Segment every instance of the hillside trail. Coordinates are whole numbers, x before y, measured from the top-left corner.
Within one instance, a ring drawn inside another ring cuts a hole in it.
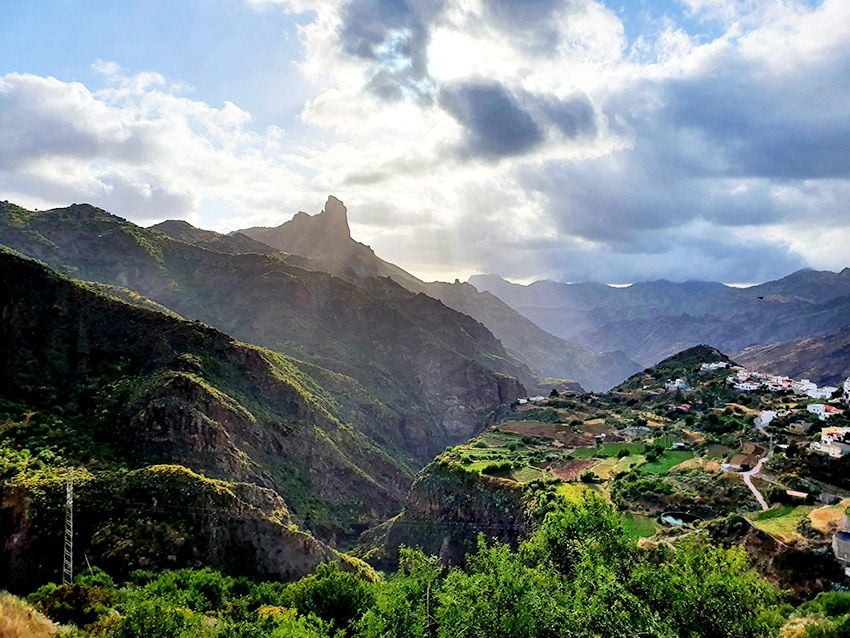
[[[760,471],[764,463],[768,458],[769,455],[764,455],[751,470],[742,473],[742,475],[744,482],[753,494],[763,511],[769,509],[769,505],[764,497],[761,493],[755,486],[752,481],[752,476],[757,475]]]

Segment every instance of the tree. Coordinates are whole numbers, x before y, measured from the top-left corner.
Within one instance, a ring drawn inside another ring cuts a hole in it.
[[[631,589],[657,613],[669,623],[676,635],[703,636],[750,637],[771,635],[774,630],[766,614],[778,601],[778,594],[774,587],[749,568],[745,551],[739,547],[727,549],[710,545],[705,536],[692,536],[671,546],[660,546],[654,555],[638,562],[631,572]]]
[[[438,595],[439,605],[437,613],[440,637],[464,636],[471,638],[532,638],[558,635],[566,620],[563,612],[566,606],[562,598],[562,584],[559,575],[543,566],[524,564],[507,545],[497,543],[489,547],[480,535],[477,552],[468,557],[468,566],[466,570],[455,569],[450,572]]]
[[[357,635],[366,638],[383,638],[387,636],[395,636],[409,638],[423,638],[435,636],[436,628],[435,610],[437,605],[437,596],[442,583],[443,571],[436,557],[429,557],[419,550],[402,547],[399,552],[399,571],[378,588],[373,607],[367,611],[359,622]]]
[[[337,563],[324,563],[319,565],[314,573],[288,586],[283,594],[283,601],[286,607],[293,607],[306,616],[312,614],[321,619],[328,622],[332,629],[339,630],[346,629],[362,616],[374,603],[374,585],[355,574],[343,571]]]
[[[610,560],[626,561],[632,552],[621,517],[617,514],[612,505],[595,494],[585,494],[578,504],[563,504],[550,512],[522,549],[528,558],[540,564],[551,564],[562,574],[570,576],[584,551],[599,552]]]

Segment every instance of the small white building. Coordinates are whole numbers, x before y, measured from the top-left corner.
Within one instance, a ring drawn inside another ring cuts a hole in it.
[[[742,382],[734,384],[734,389],[740,391],[749,392],[758,390],[760,387],[760,385],[755,383],[749,382]]]
[[[730,367],[729,366],[729,362],[705,362],[700,365],[700,372],[711,372]]]
[[[678,378],[674,380],[668,380],[665,384],[665,390],[669,392],[683,391],[687,391],[691,389],[691,387],[684,379]]]
[[[846,404],[850,407],[850,377],[844,381],[843,386],[843,397]]]
[[[757,416],[754,423],[756,427],[763,428],[768,426],[777,416],[777,412],[772,410],[762,410]]]
[[[807,391],[806,394],[808,396],[815,399],[828,399],[836,392],[837,388],[830,386],[824,386],[822,387],[816,387],[813,389]]]
[[[831,417],[843,412],[834,406],[818,403],[807,405],[807,411],[817,416],[821,421],[825,421]]]
[[[793,389],[795,393],[803,395],[808,395],[809,392],[817,391],[817,385],[809,380],[807,379],[800,379],[802,380],[795,381],[793,385]]]
[[[535,403],[541,402],[546,400],[546,397],[539,395],[537,396],[533,396],[528,398],[528,401]]]
[[[814,450],[826,454],[834,458],[840,458],[850,453],[850,428],[842,427],[825,427],[821,432],[821,440],[813,443],[811,447]]]

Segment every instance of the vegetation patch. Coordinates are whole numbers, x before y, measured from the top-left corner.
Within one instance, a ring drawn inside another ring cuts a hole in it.
[[[640,466],[639,471],[645,474],[664,474],[668,472],[676,466],[690,459],[694,456],[693,452],[685,450],[665,450],[656,461],[648,462]]]
[[[800,524],[807,520],[813,508],[809,506],[792,506],[784,505],[757,514],[751,519],[753,524],[756,528],[773,536],[784,543],[789,543],[804,540],[799,530]]]
[[[658,527],[654,518],[640,514],[634,513],[627,513],[623,515],[624,526],[627,536],[635,541],[641,538],[649,538],[656,534]]]

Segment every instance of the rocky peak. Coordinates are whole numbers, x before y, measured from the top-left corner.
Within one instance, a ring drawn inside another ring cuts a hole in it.
[[[347,239],[351,239],[350,229],[348,224],[347,213],[347,209],[342,201],[332,195],[329,196],[322,213],[317,216],[317,221],[323,217],[327,228],[335,234],[343,235]]]

